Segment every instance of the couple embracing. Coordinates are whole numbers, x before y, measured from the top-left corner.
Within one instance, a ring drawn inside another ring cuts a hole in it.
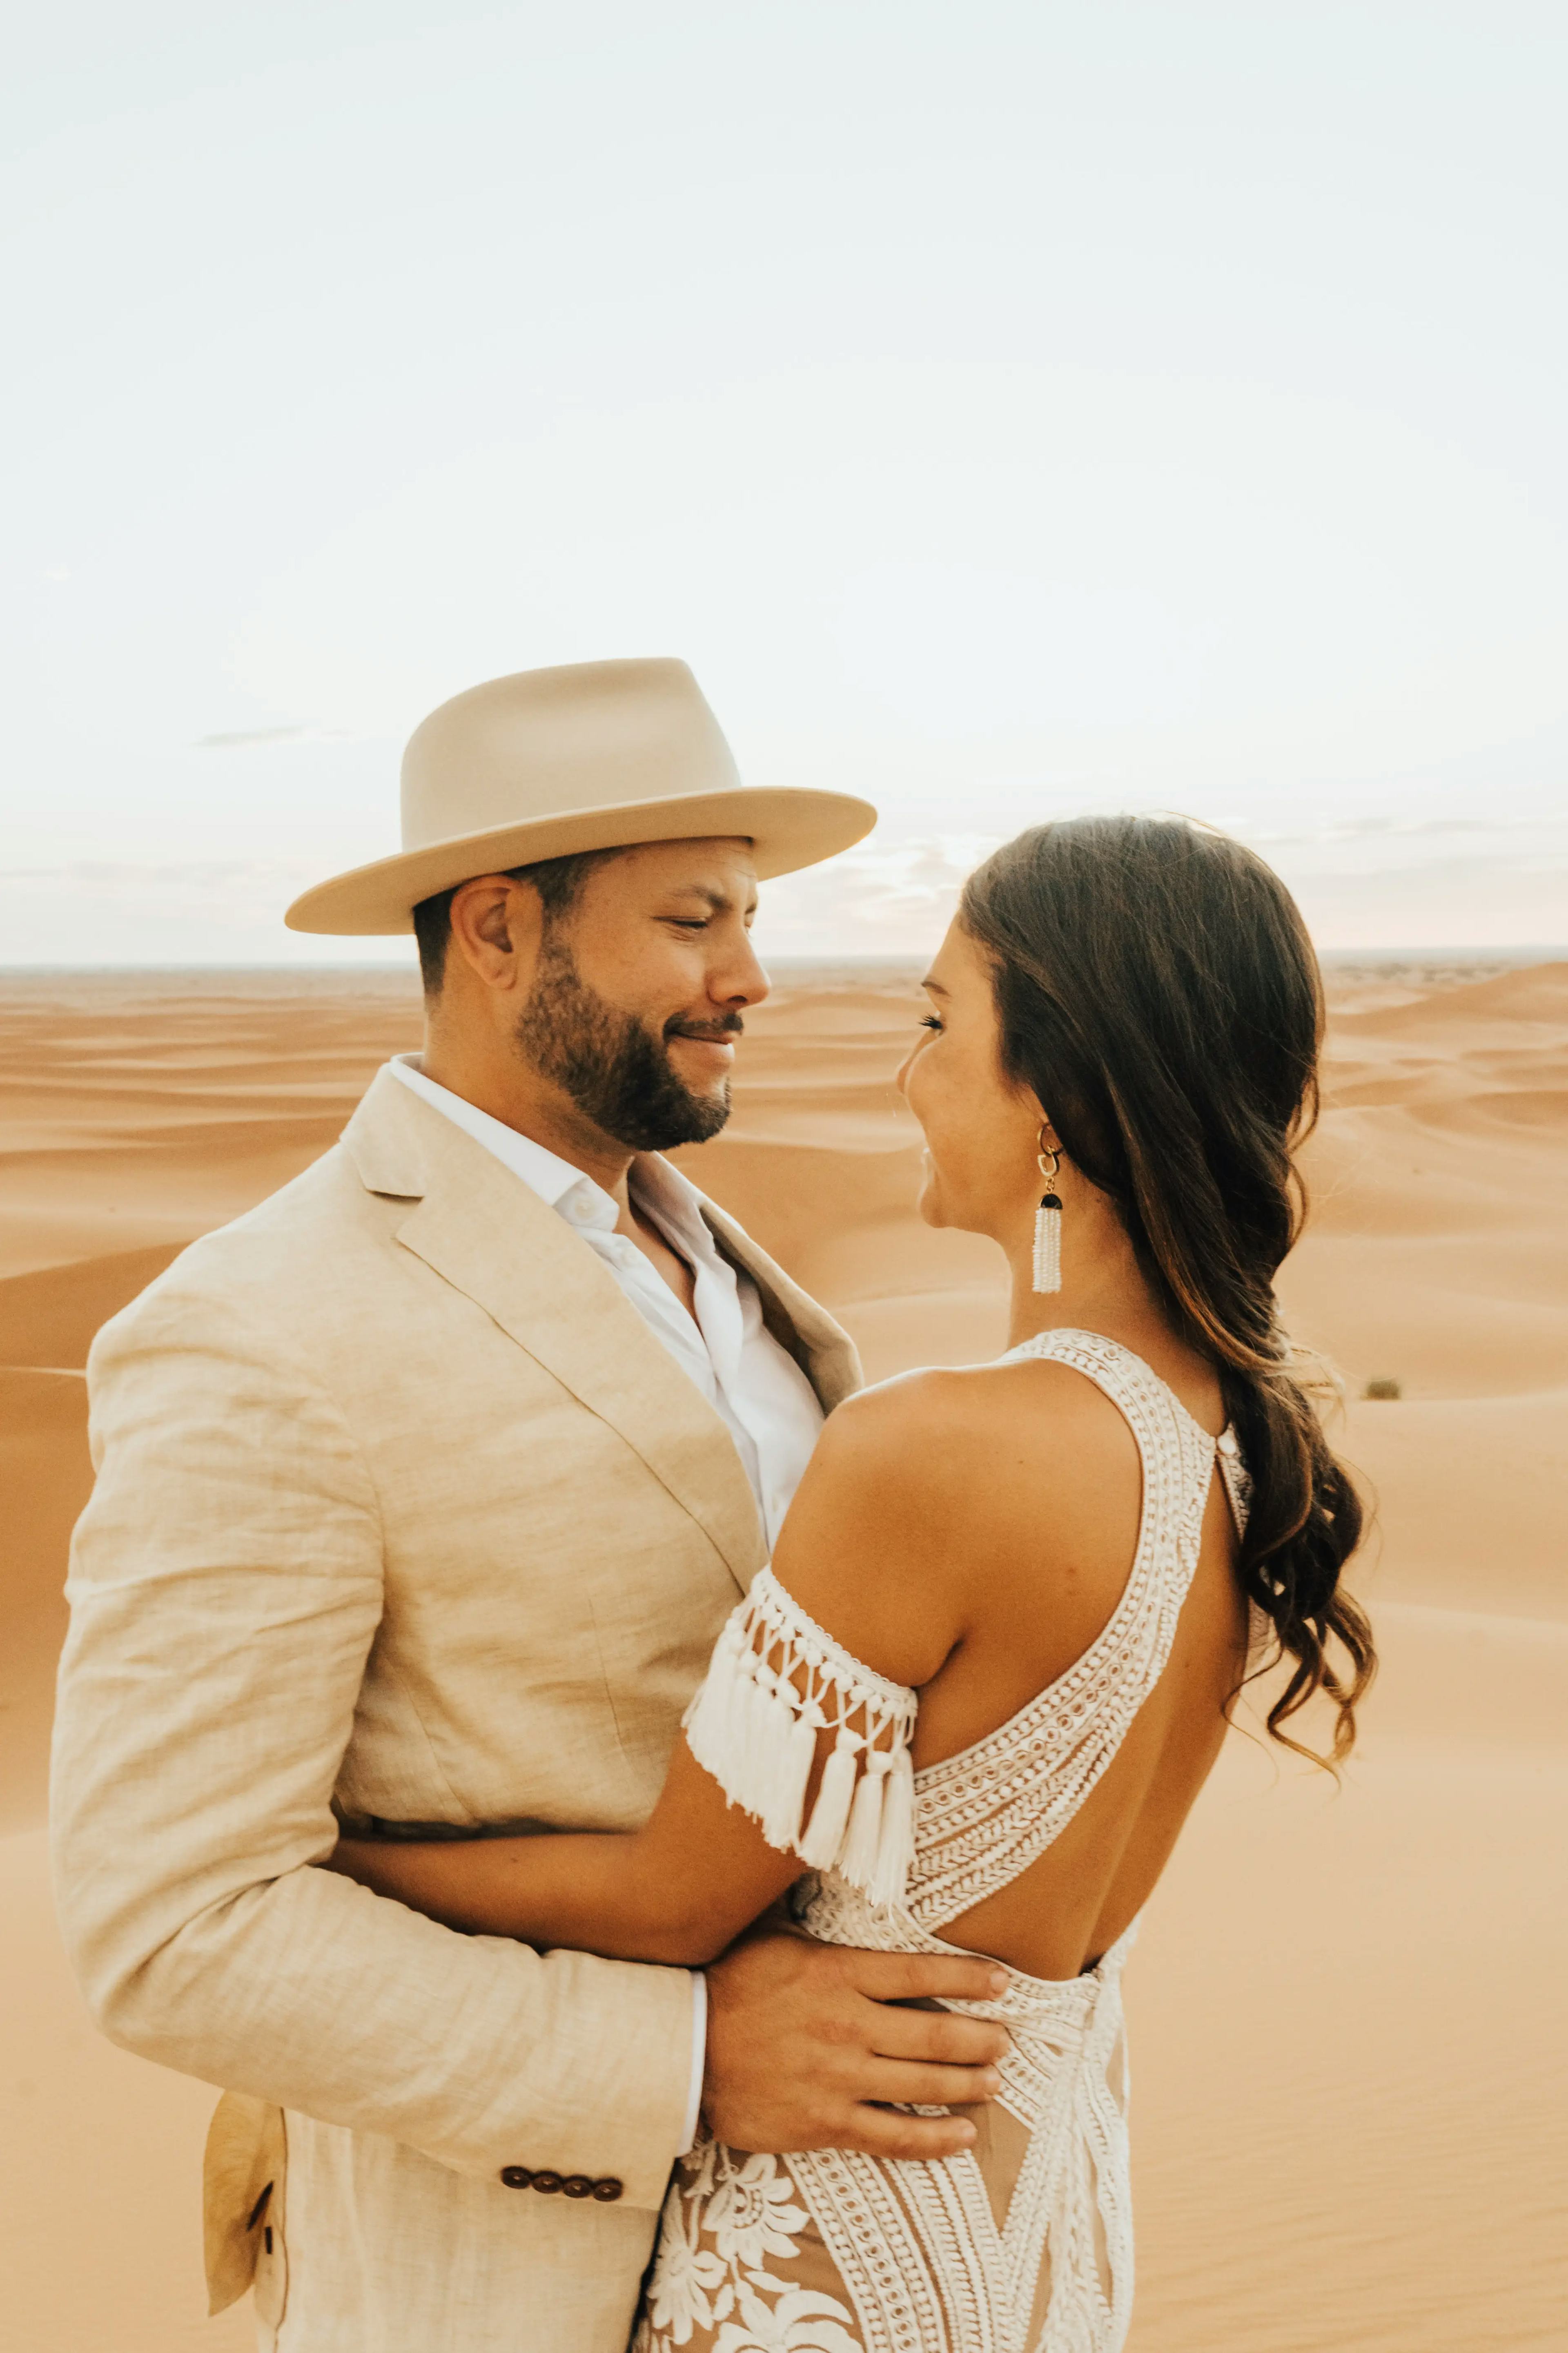
[[[426,1010],[425,1050],[381,1071],[334,1150],[253,1212],[198,1242],[99,1336],[90,1368],[96,1487],[74,1547],[54,1773],[58,1877],[66,1939],[97,2020],[116,2042],[226,2088],[208,2139],[207,2246],[215,2309],[253,2284],[262,2343],[287,2353],[1114,2353],[1128,2331],[1133,2270],[1120,1978],[1139,1916],[1217,1752],[1250,1656],[1283,1654],[1271,1730],[1322,1693],[1344,1748],[1373,1661],[1365,1620],[1339,1582],[1360,1518],[1279,1328],[1271,1282],[1299,1222],[1291,1151],[1313,1109],[1322,1003],[1314,956],[1289,893],[1246,849],[1185,822],[1096,818],[1035,828],[980,867],[933,961],[899,1084],[926,1138],[921,1214],[992,1239],[1013,1279],[1008,1353],[864,1388],[847,1335],[661,1154],[721,1128],[742,1017],[768,988],[748,937],[759,881],[846,849],[872,821],[866,804],[826,792],[747,790],[686,667],[632,660],[526,673],[461,694],[421,724],[405,755],[403,854],[320,886],[289,913],[305,931],[417,934]]]

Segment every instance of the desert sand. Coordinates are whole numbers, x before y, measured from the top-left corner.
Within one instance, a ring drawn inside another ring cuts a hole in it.
[[[1348,1397],[1340,1441],[1377,1501],[1377,1529],[1354,1578],[1373,1609],[1385,1662],[1342,1788],[1237,1728],[1149,1911],[1130,1976],[1141,2271],[1135,2353],[1471,2353],[1568,2343],[1568,2040],[1563,1988],[1568,1983],[1568,1572],[1563,1535],[1568,1466],[1568,963],[1492,975],[1373,965],[1335,976],[1326,1115],[1307,1155],[1314,1218],[1281,1282],[1292,1328],[1339,1365]],[[68,1531],[89,1486],[82,1368],[92,1332],[195,1235],[246,1208],[330,1145],[378,1061],[418,1039],[411,977],[342,973],[0,979],[0,1472],[7,1503],[0,1601],[0,1860],[5,1999],[0,2008],[0,2238],[7,2341],[46,2353],[225,2353],[253,2342],[247,2306],[204,2320],[195,2181],[210,2092],[103,2045],[70,1987],[50,1923],[43,1841],[47,1737]],[[920,1362],[978,1360],[1001,1345],[1003,1302],[990,1248],[916,1221],[914,1132],[889,1083],[915,1009],[910,975],[845,971],[786,976],[750,1025],[731,1129],[687,1160],[693,1174],[849,1324],[873,1378]],[[1368,1382],[1398,1383],[1397,1398],[1364,1400]]]

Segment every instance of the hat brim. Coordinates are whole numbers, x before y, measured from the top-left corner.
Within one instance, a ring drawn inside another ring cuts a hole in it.
[[[286,910],[284,923],[294,932],[338,935],[391,935],[412,931],[412,909],[425,899],[478,876],[577,852],[644,845],[656,841],[734,836],[751,839],[759,880],[772,878],[823,861],[864,839],[877,821],[874,806],[853,796],[806,789],[742,788],[621,805],[530,820],[459,837],[398,854],[342,874],[308,890]]]

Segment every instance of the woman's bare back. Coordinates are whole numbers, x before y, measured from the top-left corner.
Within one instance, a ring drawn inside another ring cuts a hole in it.
[[[1223,1743],[1230,1706],[1245,1669],[1247,1614],[1235,1575],[1236,1532],[1233,1517],[1216,1473],[1207,1499],[1198,1567],[1181,1613],[1169,1661],[1100,1780],[1055,1842],[1012,1883],[946,1925],[946,1940],[1047,1978],[1066,1978],[1090,1966],[1120,1937],[1147,1903]],[[926,1712],[924,1703],[915,1745],[917,1764],[922,1766]]]
[[[996,1734],[1089,1651],[1122,1601],[1139,1543],[1144,1486],[1138,1443],[1121,1409],[1078,1368],[1027,1356],[964,1370],[923,1373],[889,1384],[859,1403],[856,1447],[902,1458],[921,1535],[898,1598],[910,1622],[963,1629],[920,1689],[912,1757],[918,1773]],[[1041,1978],[1069,1978],[1096,1958],[1126,1929],[1153,1887],[1224,1739],[1227,1710],[1245,1668],[1247,1613],[1236,1577],[1236,1525],[1217,1471],[1209,1482],[1197,1561],[1165,1667],[1105,1770],[1059,1836],[1016,1879],[943,1926],[944,1938]],[[1173,1346],[1163,1368],[1175,1402],[1215,1439],[1225,1418],[1212,1369]],[[856,1530],[838,1526],[836,1577],[857,1557]],[[863,1491],[886,1498],[889,1463]],[[814,1542],[820,1532],[795,1523],[790,1536]],[[885,1518],[874,1549],[886,1556]]]

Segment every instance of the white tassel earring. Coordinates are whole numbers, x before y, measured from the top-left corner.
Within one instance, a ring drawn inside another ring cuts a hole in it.
[[[1061,1290],[1061,1202],[1054,1188],[1061,1156],[1056,1147],[1046,1145],[1042,1126],[1037,1163],[1046,1186],[1036,1215],[1034,1230],[1033,1288],[1036,1293],[1055,1293]]]

